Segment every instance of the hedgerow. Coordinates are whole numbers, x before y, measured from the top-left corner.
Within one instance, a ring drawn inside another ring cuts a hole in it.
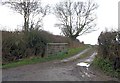
[[[62,36],[58,35],[54,35],[46,31],[42,30],[30,29],[30,30],[26,32],[24,31],[1,31],[2,33],[2,64],[6,64],[10,62],[16,61],[26,58],[34,57],[35,56],[39,57],[43,57],[45,56],[46,48],[47,43],[68,43],[70,49],[71,48],[75,48],[80,46],[81,45],[79,41],[77,40],[74,41],[67,37]]]
[[[99,57],[102,57],[103,59],[107,59],[112,63],[112,67],[116,70],[116,69],[120,69],[120,33],[118,32],[113,31],[109,32],[105,31],[107,32],[101,32],[101,33],[98,39],[99,46],[98,49],[98,53]]]

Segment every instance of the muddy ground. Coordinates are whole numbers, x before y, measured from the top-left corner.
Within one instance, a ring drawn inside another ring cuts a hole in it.
[[[113,78],[104,74],[103,72],[95,68],[94,68],[91,64],[88,68],[84,66],[78,66],[77,63],[83,62],[91,57],[89,55],[89,57],[82,59],[76,59],[78,60],[64,62],[60,61],[53,61],[41,63],[28,65],[17,67],[16,68],[4,69],[2,71],[2,80],[5,81],[118,81],[120,82],[117,78]]]

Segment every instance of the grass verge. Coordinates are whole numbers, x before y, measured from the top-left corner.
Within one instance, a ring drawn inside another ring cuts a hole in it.
[[[93,62],[93,65],[98,68],[99,68],[105,73],[108,75],[113,76],[111,77],[115,77],[119,79],[120,79],[120,69],[114,70],[112,66],[112,61],[111,63],[108,59],[104,59],[100,57],[96,57]]]
[[[96,50],[95,47],[91,47],[90,50],[80,56],[80,59],[82,59],[92,55],[95,51]]]
[[[2,65],[2,68],[10,68],[20,66],[29,64],[33,64],[37,63],[50,61],[55,60],[60,60],[66,58],[67,58],[76,54],[89,47],[87,46],[82,46],[84,47],[76,48],[69,49],[67,54],[63,53],[62,52],[57,54],[58,55],[53,55],[42,58],[40,57],[35,57],[24,59],[21,60],[16,62],[12,62],[8,64]]]

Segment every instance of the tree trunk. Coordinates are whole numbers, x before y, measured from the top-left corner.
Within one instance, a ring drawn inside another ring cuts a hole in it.
[[[25,5],[24,13],[24,30],[27,31],[28,31],[29,25],[29,5],[28,7],[29,3],[27,2],[26,1],[24,7]]]
[[[24,30],[27,31],[27,22],[26,15],[24,15]]]
[[[76,40],[77,36],[76,35],[72,35],[69,37],[73,40]]]

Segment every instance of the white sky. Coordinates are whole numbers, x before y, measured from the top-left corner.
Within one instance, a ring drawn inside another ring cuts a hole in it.
[[[87,44],[97,44],[97,39],[101,31],[104,31],[106,27],[109,31],[110,30],[113,28],[113,29],[117,29],[118,25],[118,1],[120,0],[93,0],[98,3],[99,7],[96,11],[97,17],[97,26],[95,27],[100,28],[97,31],[87,34],[80,36],[77,38],[81,41],[83,41]],[[19,26],[23,25],[23,17],[19,14],[15,12],[14,12],[10,9],[8,7],[2,6],[0,4],[0,26],[1,26],[0,30],[4,29],[7,30],[13,30],[17,29],[19,30],[22,28]],[[58,27],[54,27],[54,23],[55,24],[57,20],[55,16],[51,14],[47,16],[46,16],[44,20],[44,30],[46,30],[56,35],[59,35],[61,31]],[[54,4],[58,2],[60,0],[42,0],[42,2],[48,4],[46,3],[53,4]]]

